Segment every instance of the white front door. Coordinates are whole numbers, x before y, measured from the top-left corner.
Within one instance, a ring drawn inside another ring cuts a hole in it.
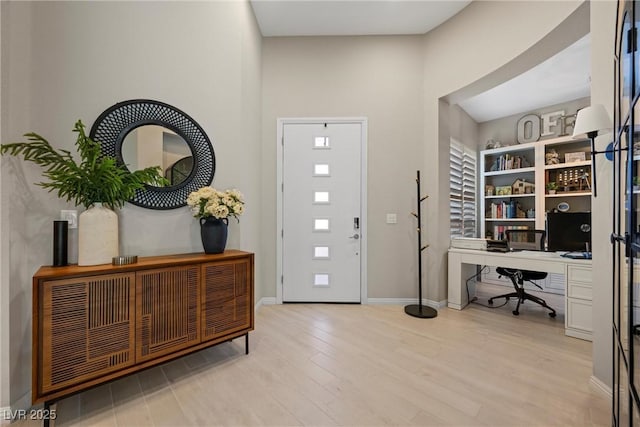
[[[284,123],[282,130],[282,247],[282,302],[361,302],[361,248],[364,223],[361,210],[362,202],[362,148],[364,131],[362,122],[330,122],[326,123]]]

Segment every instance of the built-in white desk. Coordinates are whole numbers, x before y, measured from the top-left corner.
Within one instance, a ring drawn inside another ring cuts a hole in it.
[[[467,295],[466,281],[477,273],[476,265],[481,265],[522,269],[552,273],[559,273],[564,275],[565,292],[565,335],[592,341],[592,281],[591,260],[565,258],[556,253],[548,252],[524,251],[505,253],[466,249],[450,248],[448,255],[448,307],[461,310],[469,303],[469,299],[475,297],[475,281],[469,281],[469,297]]]

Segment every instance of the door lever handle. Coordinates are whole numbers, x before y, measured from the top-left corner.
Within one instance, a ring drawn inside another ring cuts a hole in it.
[[[353,239],[358,240],[360,237],[358,233],[356,233],[352,236],[349,236],[349,238]]]

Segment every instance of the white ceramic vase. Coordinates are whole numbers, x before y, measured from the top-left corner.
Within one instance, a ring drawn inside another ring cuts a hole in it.
[[[78,226],[78,266],[87,266],[111,263],[113,257],[118,256],[119,252],[118,233],[118,218],[115,212],[99,203],[96,203],[85,211],[80,214]]]

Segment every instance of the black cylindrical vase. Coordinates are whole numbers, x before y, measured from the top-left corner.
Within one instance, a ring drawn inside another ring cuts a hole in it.
[[[228,222],[227,218],[218,219],[214,217],[209,217],[205,218],[200,218],[201,232],[201,237],[205,254],[216,254],[224,252],[226,245],[228,230]]]
[[[53,266],[64,266],[68,265],[68,221],[64,220],[55,220],[53,227]]]

